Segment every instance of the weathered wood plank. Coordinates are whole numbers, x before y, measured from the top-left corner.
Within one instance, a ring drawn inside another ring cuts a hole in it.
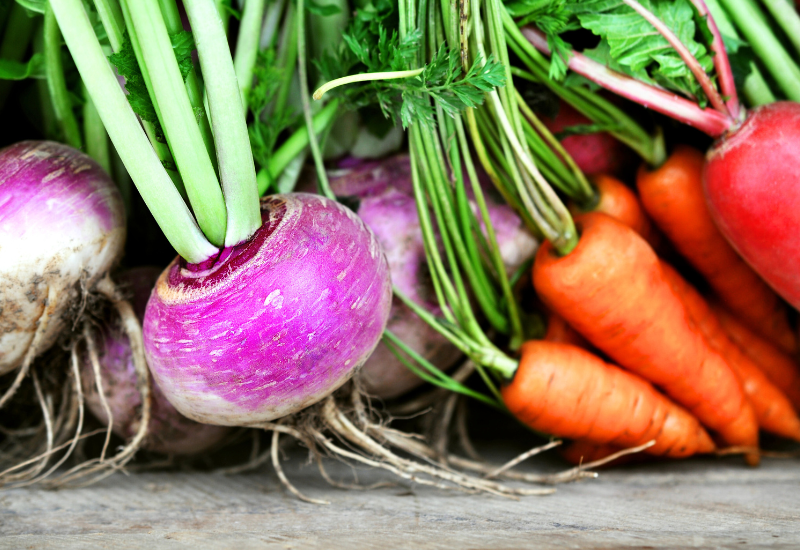
[[[544,548],[800,548],[800,465],[795,461],[766,460],[760,469],[748,469],[734,460],[695,460],[682,463],[638,466],[604,473],[598,479],[560,487],[555,495],[514,501],[486,495],[467,495],[405,485],[363,492],[332,489],[321,480],[315,468],[294,462],[286,470],[299,489],[312,497],[330,499],[330,507],[302,503],[284,491],[269,470],[229,477],[213,474],[174,472],[118,475],[87,489],[48,492],[32,488],[0,492],[0,547],[44,549],[142,548],[152,550],[183,548],[382,550],[393,547],[434,549],[457,548],[483,549]],[[359,470],[363,483],[388,478],[379,472]],[[331,471],[340,478],[351,474],[350,468],[331,462]]]

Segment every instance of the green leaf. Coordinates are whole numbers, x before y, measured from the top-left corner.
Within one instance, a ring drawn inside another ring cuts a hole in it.
[[[334,4],[320,4],[312,0],[308,0],[305,2],[305,6],[308,11],[313,14],[325,17],[341,13],[340,8]]]
[[[17,3],[24,8],[32,12],[40,14],[44,14],[46,4],[47,0],[16,0]]]
[[[29,78],[34,78],[38,79],[45,78],[44,65],[44,55],[41,53],[36,53],[26,62],[21,62],[5,59],[0,59],[0,80],[23,80]]]
[[[615,69],[650,83],[655,83],[688,96],[698,98],[703,104],[705,97],[698,83],[678,54],[650,23],[620,0],[569,0],[567,7],[583,28],[590,30],[602,39],[598,47],[585,53]],[[667,25],[688,49],[709,74],[713,69],[713,61],[704,42],[710,36],[704,20],[700,21],[691,3],[687,0],[640,0],[641,4]]]
[[[193,66],[191,56],[192,52],[196,47],[191,33],[187,31],[183,30],[170,34],[171,43],[178,63],[182,78],[186,79]]]

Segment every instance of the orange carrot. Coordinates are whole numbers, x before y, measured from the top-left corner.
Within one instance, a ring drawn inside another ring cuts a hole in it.
[[[683,256],[706,278],[715,292],[729,308],[743,319],[748,326],[789,353],[797,352],[797,340],[787,321],[785,307],[777,295],[740,257],[718,230],[712,220],[706,204],[702,186],[702,171],[705,160],[702,152],[680,145],[662,166],[653,172],[642,166],[637,174],[637,185],[642,204],[649,215]]]
[[[616,178],[603,174],[599,174],[592,177],[592,182],[597,192],[598,202],[588,211],[605,213],[630,227],[645,239],[656,250],[661,236],[653,225],[642,207],[638,198],[632,190]],[[578,214],[577,209],[572,208],[573,214]]]
[[[645,451],[651,454],[680,457],[714,450],[714,444],[697,419],[654,389],[649,383],[637,376],[605,362],[590,352],[569,344],[543,341],[529,341],[522,345],[520,363],[512,381],[501,390],[504,402],[512,414],[531,428],[560,437],[584,439],[595,443],[610,444],[625,448],[640,445],[654,439],[657,443]]]
[[[557,342],[570,344],[584,349],[588,349],[592,347],[590,343],[579,333],[573,329],[561,316],[551,312],[548,315],[547,329],[543,339],[550,342]]]
[[[767,377],[753,361],[749,359],[729,337],[705,300],[683,277],[668,264],[662,261],[662,269],[666,278],[685,305],[692,321],[704,336],[711,347],[724,357],[737,375],[757,417],[760,427],[769,432],[788,438],[800,441],[800,420],[795,412],[791,403],[784,393],[774,384]]]
[[[665,279],[656,255],[643,239],[630,228],[602,213],[589,213],[575,220],[582,237],[573,251],[560,258],[551,243],[546,241],[538,251],[534,262],[533,280],[536,291],[545,304],[618,364],[663,388],[670,397],[685,407],[706,426],[718,432],[727,444],[758,448],[758,424],[736,376],[721,356],[711,349],[700,333],[690,324],[685,307]]]
[[[712,303],[712,308],[723,327],[731,339],[765,374],[773,383],[783,390],[793,404],[795,410],[800,411],[800,368],[794,360],[782,352],[778,348],[743,325],[730,313],[720,305]]]

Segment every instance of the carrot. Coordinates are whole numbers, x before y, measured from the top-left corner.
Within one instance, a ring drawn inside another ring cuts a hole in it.
[[[660,241],[660,235],[645,212],[636,194],[627,186],[619,180],[611,176],[599,173],[591,178],[597,192],[598,202],[590,209],[583,212],[602,212],[630,227],[645,239],[656,250]],[[577,209],[573,208],[573,214],[578,214]]]
[[[557,342],[570,344],[584,349],[588,349],[592,347],[590,343],[579,333],[574,329],[561,317],[555,313],[549,312],[548,316],[547,329],[543,339],[550,342]]]
[[[654,389],[651,384],[637,376],[605,362],[590,352],[569,344],[534,340],[522,345],[520,363],[513,380],[501,390],[504,402],[514,416],[533,429],[560,437],[582,439],[602,444],[610,444],[624,448],[640,445],[654,439],[657,443],[645,451],[651,454],[680,457],[714,450],[714,444],[697,419]]]
[[[578,244],[569,255],[559,257],[549,241],[543,243],[536,255],[533,272],[534,286],[542,301],[618,364],[663,388],[676,402],[684,406],[706,426],[717,431],[727,444],[756,448],[758,444],[758,424],[736,376],[720,355],[711,349],[702,336],[690,325],[685,307],[665,279],[655,253],[633,230],[604,214],[592,213],[577,218],[576,224],[581,234]]]
[[[800,441],[800,420],[795,412],[791,403],[784,393],[774,384],[767,377],[754,362],[747,357],[730,339],[710,307],[703,298],[674,268],[662,261],[662,270],[673,289],[681,298],[693,322],[704,336],[711,347],[724,357],[737,375],[757,417],[760,427],[769,432],[788,438]]]
[[[718,304],[712,302],[711,306],[722,326],[730,338],[751,360],[755,362],[770,380],[776,385],[783,390],[794,406],[795,410],[800,411],[800,369],[794,360],[785,354],[770,342],[756,334],[738,321],[733,315]]]
[[[783,303],[778,296],[740,257],[716,227],[709,213],[702,187],[702,172],[705,160],[701,152],[686,146],[679,146],[659,169],[650,171],[643,165],[637,175],[637,186],[642,203],[648,214],[678,250],[708,281],[715,292],[731,310],[741,317],[749,327],[774,343],[787,353],[797,352],[797,340],[789,325]]]

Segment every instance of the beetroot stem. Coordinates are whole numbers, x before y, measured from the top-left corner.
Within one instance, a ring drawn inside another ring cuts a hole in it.
[[[706,16],[708,27],[713,36],[711,45],[711,49],[714,54],[714,64],[719,80],[720,89],[724,97],[726,97],[726,104],[729,114],[738,121],[741,119],[741,108],[730,63],[724,43],[719,29],[704,0],[690,0],[701,16]]]
[[[730,128],[732,121],[727,115],[712,109],[702,109],[693,102],[661,89],[643,83],[621,73],[612,70],[580,53],[572,52],[568,62],[568,68],[599,85],[619,95],[698,129],[715,138],[721,136]],[[531,27],[522,27],[521,32],[531,44],[544,54],[550,54],[546,38],[540,31]]]
[[[727,106],[725,104],[710,78],[698,61],[689,50],[672,31],[669,27],[662,22],[658,17],[643,6],[636,0],[623,0],[623,2],[634,10],[653,26],[671,45],[691,71],[695,77],[714,108],[721,113],[728,112]],[[729,113],[731,117],[735,117],[735,113]]]

